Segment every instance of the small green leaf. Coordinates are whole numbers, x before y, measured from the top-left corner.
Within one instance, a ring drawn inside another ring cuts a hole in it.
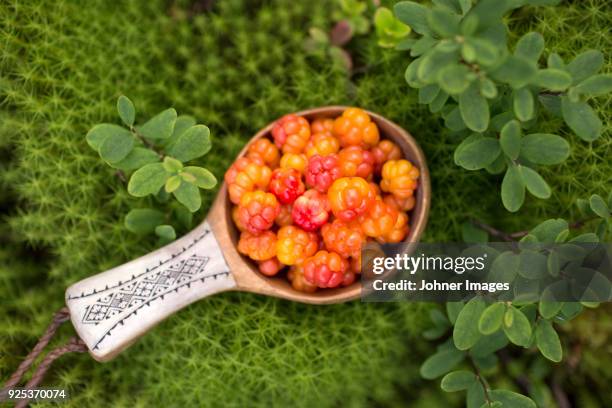
[[[186,162],[204,155],[211,149],[210,133],[209,128],[203,125],[195,125],[184,131],[168,149],[168,154],[183,162]]]
[[[565,69],[565,64],[562,58],[556,53],[551,53],[548,58],[547,60],[547,64],[548,68],[561,69]]]
[[[155,234],[162,239],[163,244],[174,241],[176,238],[176,233],[174,229],[171,225],[158,225],[155,229]]]
[[[545,242],[552,243],[558,235],[569,227],[568,223],[566,220],[558,218],[559,219],[549,219],[542,222],[530,230],[530,234],[536,237],[539,242]]]
[[[487,243],[489,238],[487,232],[477,227],[471,222],[467,222],[462,225],[462,238],[464,242],[469,243]]]
[[[165,216],[162,212],[152,209],[145,208],[141,209],[133,209],[125,216],[124,223],[125,227],[130,231],[137,234],[147,234],[153,232],[156,226],[164,222]]]
[[[442,378],[441,383],[441,388],[446,392],[453,392],[465,390],[469,388],[477,379],[474,373],[470,371],[464,370],[460,370],[458,371],[454,371],[447,374]]]
[[[181,171],[183,168],[183,164],[178,160],[172,157],[168,156],[166,156],[163,161],[163,165],[165,170],[169,173],[175,173]]]
[[[536,345],[544,357],[554,362],[560,362],[562,358],[562,349],[559,337],[550,321],[541,318],[538,322],[535,333],[536,337]]]
[[[504,327],[504,331],[510,341],[514,344],[525,347],[529,346],[531,340],[532,332],[530,323],[526,316],[519,310],[513,306],[508,309],[512,317],[509,319],[505,319]],[[508,325],[506,320],[512,320]]]
[[[459,24],[461,20],[459,16],[445,9],[439,9],[435,8],[429,12],[427,16],[427,21],[431,29],[436,33],[442,37],[450,37],[459,34]]]
[[[193,183],[199,187],[205,189],[211,189],[215,187],[217,183],[216,177],[208,170],[204,168],[195,166],[189,166],[184,168],[184,173],[186,172],[194,177]]]
[[[130,152],[125,158],[120,161],[116,163],[111,164],[112,167],[126,171],[129,171],[137,169],[147,164],[158,162],[159,158],[158,154],[151,150],[146,148],[140,147],[134,147]]]
[[[576,86],[576,91],[583,94],[587,94],[592,96],[603,95],[612,92],[612,74],[602,74],[593,76],[583,81]]]
[[[574,60],[569,63],[566,68],[572,77],[574,85],[583,81],[587,78],[597,73],[601,68],[603,66],[604,60],[603,54],[597,50],[588,50],[575,57]]]
[[[182,182],[181,176],[176,175],[167,179],[166,183],[165,184],[165,190],[167,193],[171,193],[178,189]]]
[[[517,159],[519,155],[521,147],[521,129],[520,124],[517,120],[512,120],[505,125],[501,130],[500,139],[500,145],[503,151],[507,156],[513,160]]]
[[[429,13],[429,9],[422,5],[409,1],[402,1],[394,5],[394,12],[396,16],[400,21],[409,26],[416,32],[423,35],[433,35],[427,21],[427,17]]]
[[[506,209],[511,212],[516,212],[523,204],[525,196],[525,185],[518,168],[513,165],[508,168],[503,179],[501,189],[501,195],[503,204]]]
[[[501,303],[493,303],[485,309],[480,318],[478,323],[478,327],[480,332],[485,335],[489,335],[494,333],[501,328],[506,308],[505,304]]]
[[[572,83],[572,78],[570,74],[563,70],[556,69],[552,68],[544,69],[538,71],[532,83],[546,89],[553,91],[562,91],[567,89]]]
[[[485,308],[485,304],[479,297],[475,297],[468,302],[461,310],[456,320],[453,332],[453,338],[455,346],[460,350],[466,350],[472,347],[479,339],[481,335],[478,329],[478,322],[482,313]]]
[[[539,60],[541,54],[544,49],[544,40],[543,36],[539,33],[535,32],[529,32],[521,37],[516,46],[515,55],[526,58],[528,60],[536,62]]]
[[[143,197],[150,194],[156,194],[165,183],[169,175],[164,168],[163,163],[154,163],[152,164],[148,164],[137,170],[133,173],[128,184],[128,192],[132,195],[138,197]]]
[[[477,86],[472,85],[459,96],[459,106],[462,118],[467,127],[476,132],[483,132],[488,128],[490,117],[489,105],[486,99],[481,95]]]
[[[473,51],[473,57],[471,60],[479,63],[485,66],[493,66],[497,62],[500,57],[500,54],[498,48],[492,42],[482,38],[477,38],[471,37],[466,40],[465,45],[468,47],[466,51],[469,51],[470,47]]]
[[[96,125],[90,129],[86,136],[86,140],[90,147],[97,151],[99,151],[102,144],[104,140],[110,136],[117,137],[123,137],[127,138],[132,137],[131,133],[126,129],[117,125],[104,123]]]
[[[496,80],[510,84],[515,89],[521,88],[531,82],[536,75],[537,71],[536,67],[534,63],[522,57],[510,55],[508,55],[505,60],[492,74]]]
[[[438,81],[441,88],[446,92],[452,95],[459,94],[465,91],[470,84],[470,80],[468,78],[470,71],[464,64],[452,64],[440,70],[438,76]]]
[[[563,302],[549,301],[544,301],[539,302],[539,311],[540,315],[546,319],[551,319],[557,315],[561,310],[563,306]]]
[[[117,101],[117,110],[119,115],[121,119],[127,126],[131,126],[134,124],[135,116],[135,108],[131,100],[122,94]]]
[[[455,155],[455,160],[458,165],[468,170],[476,170],[481,169],[492,163],[496,159],[500,152],[499,140],[488,137],[482,137],[470,142],[466,144],[461,144],[457,149]]]
[[[506,390],[493,390],[489,392],[489,394],[491,399],[496,402],[500,402],[502,407],[506,408],[538,408],[534,401],[527,397],[521,394]]]
[[[566,160],[569,155],[569,144],[566,140],[559,136],[551,134],[537,134],[530,134],[522,138],[521,154],[530,161],[537,164],[548,165],[558,164]]]
[[[125,133],[110,133],[102,142],[99,149],[99,153],[100,157],[111,164],[116,163],[124,159],[132,150],[134,148],[135,142],[133,135],[129,131],[125,131]]]
[[[190,173],[186,172],[182,172],[179,174],[182,179],[188,183],[195,184],[196,180],[195,176]]]
[[[454,325],[458,316],[460,311],[461,311],[464,306],[464,302],[447,302],[446,305],[446,312],[448,316],[449,321]]]
[[[532,92],[526,87],[525,87],[515,90],[513,98],[513,108],[517,118],[524,122],[529,120],[533,117],[534,113],[534,98]]]
[[[483,96],[489,99],[492,99],[498,96],[498,92],[497,88],[493,81],[487,78],[484,78],[479,81],[480,87],[480,91]]]
[[[419,89],[418,97],[419,103],[424,104],[428,104],[432,102],[436,97],[440,91],[440,88],[435,84],[431,84],[423,87]]]
[[[453,349],[445,349],[437,352],[426,359],[420,369],[420,375],[426,379],[434,379],[450,371],[465,358],[465,354],[459,350]]]
[[[159,113],[148,121],[137,130],[147,139],[154,141],[159,141],[167,139],[172,135],[177,117],[176,109],[170,108]]]
[[[597,115],[591,107],[585,102],[579,101],[573,102],[567,97],[562,97],[562,112],[564,120],[573,131],[582,139],[588,142],[596,140],[600,136],[603,126],[601,119]]]
[[[558,277],[559,275],[561,265],[560,264],[560,260],[559,255],[554,251],[552,251],[548,254],[547,259],[547,270],[549,274],[550,275],[554,277]]]
[[[525,185],[528,191],[537,198],[546,199],[551,196],[551,190],[549,186],[539,173],[534,170],[530,168],[525,166],[521,166],[520,168]]]
[[[196,120],[192,116],[186,115],[179,115],[176,120],[172,135],[171,134],[171,139],[175,139],[179,137],[183,132],[192,127],[196,125]]]
[[[193,184],[187,183],[181,183],[179,188],[172,193],[178,201],[186,207],[189,211],[194,212],[198,210],[201,206],[201,198],[198,187]]]
[[[592,194],[589,200],[589,204],[592,211],[597,215],[602,218],[606,219],[610,217],[610,210],[604,200],[601,196],[597,194]]]

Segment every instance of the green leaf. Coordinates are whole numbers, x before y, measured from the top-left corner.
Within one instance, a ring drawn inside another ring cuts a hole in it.
[[[175,175],[166,180],[165,186],[165,190],[167,193],[171,193],[178,189],[182,182],[181,176]]]
[[[193,184],[187,183],[181,183],[179,188],[172,193],[178,201],[186,207],[189,211],[194,212],[198,210],[201,206],[201,198],[198,187]]]
[[[515,55],[519,56],[532,61],[537,62],[539,59],[544,48],[544,40],[543,36],[539,33],[535,32],[529,32],[521,37],[516,46]]]
[[[176,120],[175,124],[171,138],[175,140],[185,131],[190,128],[196,125],[196,120],[192,116],[186,115],[179,115]]]
[[[440,112],[444,107],[449,98],[449,94],[441,90],[433,101],[430,103],[429,108],[430,112],[435,113]]]
[[[436,97],[440,91],[440,88],[435,84],[431,84],[423,87],[419,89],[418,97],[419,99],[419,103],[424,104],[428,104],[432,102]]]
[[[534,401],[527,397],[521,394],[506,390],[493,390],[489,392],[490,397],[493,401],[500,402],[504,408],[538,408]]]
[[[547,68],[538,71],[532,83],[546,89],[553,91],[562,91],[567,89],[572,83],[572,78],[570,74],[563,70],[551,68]]]
[[[460,8],[458,0],[433,0],[433,3],[437,6],[443,7],[455,13],[459,14],[462,12]]]
[[[477,379],[474,373],[470,371],[464,370],[460,370],[458,371],[454,371],[447,374],[442,378],[441,383],[441,388],[446,392],[453,392],[465,390],[469,388]]]
[[[125,132],[109,133],[100,145],[99,152],[100,157],[111,164],[116,163],[122,160],[131,152],[135,144],[134,136],[127,130]]]
[[[461,20],[459,16],[445,9],[434,8],[436,9],[431,10],[427,16],[427,21],[431,29],[442,37],[452,37],[455,35],[459,34],[459,24]]]
[[[579,101],[573,102],[567,97],[562,97],[562,111],[563,117],[568,126],[582,139],[588,142],[596,140],[600,136],[603,126],[601,119],[597,115],[591,107],[585,102]]]
[[[446,92],[452,95],[459,94],[465,91],[471,83],[468,77],[470,71],[464,64],[452,64],[440,70],[438,74],[438,82],[441,88]]]
[[[417,75],[420,80],[427,82],[433,81],[437,78],[438,74],[442,68],[456,62],[458,56],[456,52],[449,52],[445,50],[439,45],[424,55],[422,63],[419,65]]]
[[[396,16],[400,21],[409,26],[416,32],[423,35],[431,35],[433,34],[427,22],[428,19],[429,9],[426,7],[411,1],[402,1],[394,5],[394,12]]]
[[[500,139],[500,144],[501,148],[506,155],[513,160],[517,159],[520,153],[521,145],[521,129],[520,124],[517,120],[512,120],[505,125],[501,130]]]
[[[111,164],[112,167],[126,171],[130,171],[141,167],[147,164],[154,163],[159,161],[159,157],[157,153],[149,149],[141,147],[134,147],[130,152],[125,158],[120,161],[116,163]]]
[[[485,403],[485,398],[484,389],[480,382],[476,382],[469,387],[466,394],[466,408],[481,408],[482,404]],[[491,408],[490,406],[486,408]]]
[[[602,74],[593,76],[583,81],[576,86],[576,91],[583,94],[587,94],[593,96],[606,94],[612,92],[612,74]]]
[[[507,320],[511,320],[510,325],[506,320],[505,322],[503,327],[506,335],[511,342],[516,345],[525,347],[529,346],[531,340],[532,332],[530,323],[526,316],[519,310],[512,305],[508,310],[512,317]]]
[[[114,137],[123,137],[128,138],[132,136],[130,131],[122,127],[117,125],[104,123],[96,125],[90,129],[86,136],[86,140],[90,147],[97,151],[99,151],[102,144],[104,140],[110,136],[114,135]]]
[[[467,128],[466,127],[461,117],[460,111],[457,105],[450,111],[445,118],[445,126],[451,130],[455,131],[459,131]]]
[[[184,168],[184,172],[191,174],[194,178],[194,184],[199,187],[205,189],[211,189],[215,187],[217,183],[216,177],[208,170],[204,168],[195,166],[189,166]]]
[[[525,185],[520,172],[515,165],[508,167],[502,182],[501,191],[502,203],[507,210],[511,212],[516,212],[523,204],[525,196]]]
[[[525,185],[528,191],[537,198],[546,199],[551,196],[551,190],[549,186],[545,180],[541,176],[541,175],[534,170],[530,168],[525,166],[521,166],[520,168]]]
[[[534,98],[532,93],[527,87],[523,87],[514,91],[513,100],[513,108],[517,118],[523,122],[527,121],[533,118],[534,112]]]
[[[411,56],[415,57],[419,56],[432,49],[439,41],[427,35],[424,36],[417,40],[414,44],[411,51]]]
[[[186,162],[204,155],[211,149],[210,133],[209,128],[203,125],[195,125],[184,131],[168,149],[168,154],[183,162]]]
[[[152,118],[143,125],[137,129],[147,139],[153,141],[159,141],[167,139],[172,135],[177,117],[176,109],[170,108],[161,112]]]
[[[143,197],[150,194],[156,194],[165,183],[167,179],[170,175],[166,172],[162,163],[155,163],[151,164],[148,164],[135,171],[132,175],[128,184],[128,193],[137,197]]]
[[[563,69],[565,69],[565,64],[562,58],[556,53],[551,53],[548,58],[547,60],[547,64],[548,68]]]
[[[486,99],[481,95],[477,86],[472,85],[459,96],[459,106],[462,118],[467,127],[472,130],[478,132],[483,132],[488,128],[490,117],[489,105]]]
[[[176,173],[182,170],[183,168],[183,164],[178,160],[172,157],[168,156],[166,156],[163,161],[163,166],[165,170],[169,173]]]
[[[597,50],[588,50],[575,57],[574,60],[569,63],[566,68],[573,79],[573,83],[576,84],[580,83],[589,77],[597,73],[601,68],[603,66],[604,60],[603,54]]]
[[[468,61],[471,62],[475,61],[485,66],[491,66],[498,62],[500,55],[498,48],[491,41],[481,38],[477,38],[471,37],[466,39],[465,45],[469,46],[466,50],[468,53],[470,48],[473,50],[473,57]]]
[[[122,94],[117,101],[117,110],[119,115],[121,119],[127,126],[131,126],[134,124],[135,116],[135,108],[131,100]]]
[[[487,232],[477,227],[471,222],[467,222],[462,225],[462,238],[464,242],[469,243],[487,243],[489,238]]]
[[[597,215],[602,218],[606,219],[610,217],[610,210],[604,200],[601,196],[597,194],[592,194],[589,200],[589,204],[592,211]]]
[[[163,242],[166,243],[173,241],[176,239],[176,233],[174,229],[171,225],[158,225],[155,229],[155,234],[162,239]]]
[[[458,0],[461,10],[464,15],[466,15],[469,10],[471,9],[472,5],[472,0]]]
[[[562,358],[562,348],[558,335],[550,321],[544,319],[540,319],[537,325],[535,333],[536,337],[536,345],[544,357],[554,362],[560,362]]]
[[[497,88],[494,82],[487,78],[482,78],[479,83],[480,85],[480,91],[483,96],[489,99],[492,99],[498,96],[498,92]]]
[[[458,316],[460,312],[464,306],[464,302],[447,302],[446,305],[446,310],[448,317],[449,321],[454,325]]]
[[[539,311],[540,315],[546,319],[551,319],[557,315],[560,311],[563,306],[563,302],[549,301],[539,301]]]
[[[569,155],[569,144],[566,140],[559,136],[551,134],[544,134],[536,133],[522,137],[521,154],[530,161],[537,164],[548,165],[558,164],[566,160]]]
[[[453,336],[453,341],[458,350],[466,350],[472,347],[479,339],[481,335],[478,329],[478,321],[485,308],[485,304],[479,297],[475,297],[468,302],[461,310],[454,325]]]
[[[542,222],[533,228],[531,229],[529,233],[537,238],[539,242],[547,242],[552,243],[558,235],[569,227],[568,223],[566,220],[559,218],[555,219],[549,219]]]
[[[124,223],[125,227],[130,231],[137,234],[147,234],[153,232],[156,226],[161,224],[164,222],[165,216],[162,212],[152,209],[144,208],[142,209],[133,209],[125,216]]]
[[[569,242],[580,243],[597,243],[600,241],[599,240],[598,236],[594,233],[585,233],[577,236],[571,239]]]
[[[531,82],[536,75],[537,71],[536,67],[534,63],[522,57],[509,55],[501,65],[496,70],[492,72],[492,76],[499,81],[507,83],[516,89],[520,88]]]
[[[464,142],[457,147],[455,154],[455,162],[460,166],[468,170],[476,170],[481,169],[492,163],[496,159],[500,152],[499,140],[488,137],[482,137],[464,144]]]
[[[447,349],[439,351],[426,359],[420,369],[420,375],[426,379],[434,379],[450,371],[465,358],[465,354],[459,350],[453,349]]]
[[[480,318],[478,323],[478,327],[480,332],[485,335],[489,335],[494,333],[501,328],[503,322],[503,318],[505,313],[506,307],[504,303],[493,303],[485,309]]]

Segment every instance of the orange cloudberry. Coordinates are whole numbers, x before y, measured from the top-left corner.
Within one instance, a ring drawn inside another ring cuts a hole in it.
[[[317,251],[319,243],[317,233],[307,232],[293,225],[280,228],[278,232],[277,247],[277,256],[280,262],[287,265],[294,265],[302,262]]]
[[[357,108],[347,108],[341,116],[334,120],[334,133],[339,139],[342,146],[360,146],[365,148],[369,148],[376,145],[379,140],[379,133],[377,125],[371,120],[368,114],[364,110]]]
[[[406,159],[388,161],[383,165],[382,172],[382,179],[380,183],[381,189],[385,192],[389,192],[400,198],[407,198],[412,196],[417,186],[417,180],[419,176],[419,170],[415,167]]]

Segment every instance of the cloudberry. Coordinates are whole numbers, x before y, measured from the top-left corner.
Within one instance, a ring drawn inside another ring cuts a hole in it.
[[[279,119],[274,125],[271,131],[276,145],[281,148],[283,153],[302,153],[311,134],[310,130],[310,126],[307,120],[294,114],[288,114]]]
[[[266,189],[270,180],[271,174],[271,169],[264,164],[262,158],[251,158],[241,157],[225,172],[225,178],[228,188],[230,199],[234,204],[238,204],[243,194],[258,189]]]
[[[271,228],[280,210],[280,205],[273,194],[260,191],[246,192],[242,197],[239,204],[237,216],[241,225],[248,231],[255,234],[259,233]]]
[[[319,133],[333,132],[334,124],[334,119],[328,118],[317,118],[312,121],[311,126],[311,132],[313,135]]]
[[[409,218],[407,214],[403,212],[400,212],[397,219],[395,224],[391,230],[391,231],[377,238],[378,242],[395,243],[400,242],[405,239],[408,234],[409,230],[409,226],[408,224]]]
[[[402,153],[400,149],[396,144],[389,140],[381,140],[376,146],[372,147],[371,151],[374,157],[375,161],[375,172],[379,174],[381,170],[384,163],[390,160],[397,160],[401,159]]]
[[[417,180],[419,176],[419,170],[415,167],[407,160],[401,159],[403,160],[392,160],[385,163],[382,169],[382,179],[380,183],[381,189],[386,192],[389,192],[400,198],[408,198],[412,196],[417,186]]]
[[[303,175],[308,165],[308,160],[305,154],[286,153],[281,157],[280,164],[280,168],[293,168],[297,170]]]
[[[261,273],[267,276],[273,276],[277,274],[283,267],[276,257],[274,257],[263,261],[259,261],[258,266]]]
[[[325,156],[337,153],[340,147],[339,140],[335,137],[329,132],[325,133],[317,133],[313,134],[307,144],[305,149],[306,155],[309,158],[315,155]]]
[[[409,211],[413,209],[415,205],[415,199],[414,195],[407,198],[401,198],[396,196],[392,194],[386,194],[383,199],[387,204],[393,207],[399,211],[403,211],[404,212]]]
[[[264,261],[275,257],[277,252],[277,238],[275,233],[271,231],[264,231],[263,233],[255,235],[247,231],[241,233],[238,245],[238,251],[243,254],[248,256],[252,259],[258,261]]]
[[[280,227],[291,225],[293,221],[291,216],[292,210],[292,205],[281,205],[279,213],[275,219],[275,223]]]
[[[314,256],[307,258],[304,262],[304,276],[307,282],[314,284],[318,287],[323,288],[334,288],[344,283],[346,278],[346,274],[352,275],[352,272],[348,270],[349,266],[349,262],[338,254],[334,252],[329,252],[325,250],[319,250]]]
[[[307,232],[295,226],[286,226],[279,229],[277,243],[277,256],[280,262],[287,265],[293,265],[301,263],[308,257],[314,254],[318,248],[318,238],[316,233]]]
[[[315,155],[310,158],[308,162],[308,166],[306,172],[306,182],[309,186],[314,188],[321,192],[326,192],[334,181],[341,177],[341,171],[338,158],[334,153],[333,155],[323,156]]]
[[[338,159],[343,177],[351,177],[358,176],[356,177],[368,178],[373,172],[375,163],[373,153],[358,146],[350,146],[341,150],[338,154]]]
[[[344,257],[352,256],[353,257],[358,256],[365,241],[365,237],[360,227],[355,224],[348,224],[336,218],[330,225],[329,223],[323,226],[321,230],[321,234],[327,250],[336,252],[337,253]]]
[[[359,219],[362,231],[369,237],[377,238],[390,233],[395,226],[399,215],[398,211],[394,208],[385,203],[382,199],[378,198],[371,207],[368,212]]]
[[[246,157],[254,158],[255,157],[259,157],[265,164],[271,168],[277,168],[279,163],[280,158],[280,154],[278,148],[267,138],[260,138],[252,143],[249,147],[247,153]]]
[[[294,289],[301,292],[311,293],[316,292],[317,286],[307,281],[304,276],[304,271],[303,266],[304,265],[300,264],[291,266],[287,275]]]
[[[342,115],[335,120],[334,125],[334,133],[339,139],[342,146],[360,146],[365,148],[369,148],[376,145],[379,140],[379,132],[376,124],[372,122],[369,116],[364,110],[357,108],[349,108],[344,111]]]
[[[329,217],[329,204],[326,195],[316,190],[312,189],[305,192],[305,193],[295,200],[292,211],[292,217],[294,224],[309,232],[318,230],[323,225],[326,223]]]
[[[232,218],[235,224],[239,231],[246,231],[246,228],[242,223],[238,215],[238,206],[234,206],[232,210]]]
[[[336,217],[347,222],[355,219],[360,215],[365,213],[373,203],[375,199],[375,192],[365,179],[358,177],[343,177],[334,182],[328,191],[328,198],[331,210]]]
[[[268,190],[275,195],[282,204],[290,204],[305,191],[305,187],[302,181],[300,172],[296,169],[290,168],[285,169],[280,168],[273,170],[268,189]]]

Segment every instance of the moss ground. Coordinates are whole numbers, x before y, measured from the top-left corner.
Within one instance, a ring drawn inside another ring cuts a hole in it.
[[[548,216],[577,217],[573,204],[577,197],[606,192],[612,183],[612,142],[610,136],[610,97],[597,99],[596,106],[605,119],[605,136],[590,145],[575,138],[558,120],[546,120],[541,130],[558,131],[572,141],[572,155],[566,163],[543,171],[555,193],[548,201],[530,199],[517,215],[510,215],[500,206],[498,176],[464,171],[453,164],[452,155],[456,142],[417,100],[402,78],[407,56],[378,48],[374,36],[355,40],[350,49],[363,70],[350,81],[329,62],[306,56],[300,47],[310,25],[328,27],[333,1],[317,0],[311,2],[228,0],[216,2],[212,12],[195,13],[192,3],[156,0],[120,2],[60,0],[54,2],[9,0],[0,4],[0,187],[0,211],[0,378],[12,372],[47,324],[51,312],[62,305],[63,291],[67,284],[150,251],[155,243],[132,236],[122,227],[122,217],[131,208],[147,203],[127,196],[124,185],[105,168],[86,144],[83,136],[92,124],[115,119],[114,100],[121,93],[135,100],[141,119],[171,105],[210,126],[215,144],[205,163],[220,177],[242,145],[262,125],[286,112],[326,104],[353,104],[381,113],[409,129],[425,149],[432,174],[434,197],[427,240],[459,240],[461,224],[470,216],[481,217],[509,230],[526,229]],[[194,304],[163,324],[114,361],[101,365],[82,355],[67,356],[55,366],[47,382],[72,391],[70,406],[228,406],[279,405],[308,406],[385,404],[404,399],[429,407],[442,397],[419,381],[417,368],[429,346],[420,339],[428,305],[366,305],[358,303],[317,308],[245,294],[225,294]],[[588,48],[611,49],[609,30],[611,7],[605,0],[568,1],[555,8],[526,8],[510,17],[517,34],[535,29],[547,38],[547,52],[556,51],[566,58]],[[60,338],[68,338],[72,329],[63,328]],[[201,217],[214,195],[209,194]],[[607,55],[607,72],[612,65]]]

